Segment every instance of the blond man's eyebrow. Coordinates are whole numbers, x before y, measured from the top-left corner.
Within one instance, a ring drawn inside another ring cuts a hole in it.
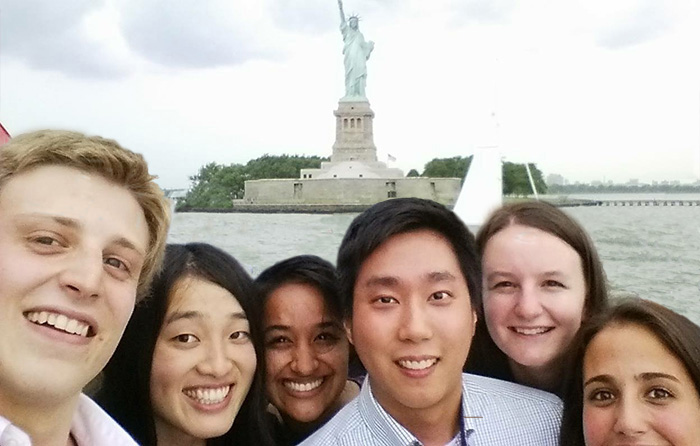
[[[74,230],[81,229],[83,226],[81,222],[72,218],[36,212],[37,213],[30,213],[25,216],[36,219],[47,219],[53,221],[59,225]],[[119,237],[114,240],[115,244],[124,248],[135,251],[142,256],[145,257],[146,254],[144,249],[140,248],[130,240],[124,237]]]
[[[128,239],[123,237],[119,237],[113,242],[117,245],[122,247],[126,249],[132,250],[145,257],[145,253],[144,250],[138,247]]]

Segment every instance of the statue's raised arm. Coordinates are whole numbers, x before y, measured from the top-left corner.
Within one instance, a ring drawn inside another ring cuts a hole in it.
[[[346,22],[345,16],[343,8],[342,0],[338,0],[338,5],[340,14],[341,26]]]
[[[374,48],[374,43],[371,41],[366,42],[363,35],[359,30],[359,17],[353,14],[346,20],[342,4],[342,0],[338,0],[341,22],[340,28],[343,38],[344,45],[343,49],[345,70],[345,97],[341,100],[356,101],[366,101],[365,89],[367,73],[366,62]]]

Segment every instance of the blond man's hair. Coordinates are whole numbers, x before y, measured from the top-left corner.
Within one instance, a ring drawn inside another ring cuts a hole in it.
[[[155,176],[149,174],[147,164],[143,156],[122,147],[116,141],[96,136],[88,136],[79,132],[56,130],[40,130],[16,136],[0,148],[0,191],[5,183],[14,176],[41,166],[58,165],[78,169],[87,173],[99,175],[109,181],[130,191],[143,210],[149,231],[149,245],[138,282],[137,299],[141,299],[146,293],[153,277],[160,269],[164,253],[170,220],[170,205],[159,186],[154,182]]]

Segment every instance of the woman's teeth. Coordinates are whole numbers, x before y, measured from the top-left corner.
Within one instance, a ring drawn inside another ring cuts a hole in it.
[[[322,384],[323,380],[322,377],[318,379],[310,382],[302,383],[288,380],[284,382],[285,387],[293,391],[300,392],[307,392],[313,390],[317,388]]]
[[[229,393],[231,386],[224,386],[217,388],[205,388],[187,389],[183,391],[184,394],[202,404],[208,405],[217,404],[223,401]]]

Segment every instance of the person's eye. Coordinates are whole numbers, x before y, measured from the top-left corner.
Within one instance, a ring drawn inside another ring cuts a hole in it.
[[[271,347],[278,347],[276,348],[285,347],[291,344],[291,340],[288,337],[284,336],[276,336],[269,338],[266,342],[266,344]]]
[[[430,300],[439,301],[445,300],[446,299],[451,296],[451,294],[445,291],[439,291],[434,293],[430,296]]]
[[[387,304],[398,303],[398,302],[394,297],[386,296],[381,296],[376,299],[376,303],[377,302],[381,304]]]
[[[173,339],[180,343],[186,343],[188,344],[193,343],[198,341],[198,339],[195,335],[187,333],[177,335]]]
[[[597,390],[590,393],[587,399],[597,405],[605,405],[611,403],[615,399],[614,395],[611,391],[607,390]]]
[[[549,279],[551,280],[546,280],[542,283],[544,287],[553,288],[566,288],[566,286],[562,283],[558,281]]]
[[[28,242],[37,252],[44,253],[52,253],[59,252],[60,248],[65,247],[65,244],[60,240],[58,236],[51,235],[45,234],[37,234],[31,236],[27,238]]]
[[[500,281],[495,283],[490,286],[490,289],[494,290],[498,289],[507,290],[515,288],[515,284],[513,282],[504,280],[505,281]]]
[[[40,244],[50,246],[54,245],[56,246],[61,244],[54,238],[49,236],[38,236],[33,239],[34,242]]]
[[[340,338],[336,335],[332,333],[328,332],[324,332],[319,334],[316,338],[316,340],[326,343],[333,343],[337,342]]]
[[[645,396],[650,399],[657,402],[661,402],[674,397],[674,395],[668,390],[664,388],[660,387],[655,387],[650,390]]]
[[[239,330],[239,331],[234,332],[230,335],[230,339],[237,341],[246,341],[250,339],[250,333],[247,331],[243,330]]]
[[[129,271],[129,269],[126,263],[119,259],[114,257],[108,257],[104,259],[104,263],[112,267],[120,270]]]

